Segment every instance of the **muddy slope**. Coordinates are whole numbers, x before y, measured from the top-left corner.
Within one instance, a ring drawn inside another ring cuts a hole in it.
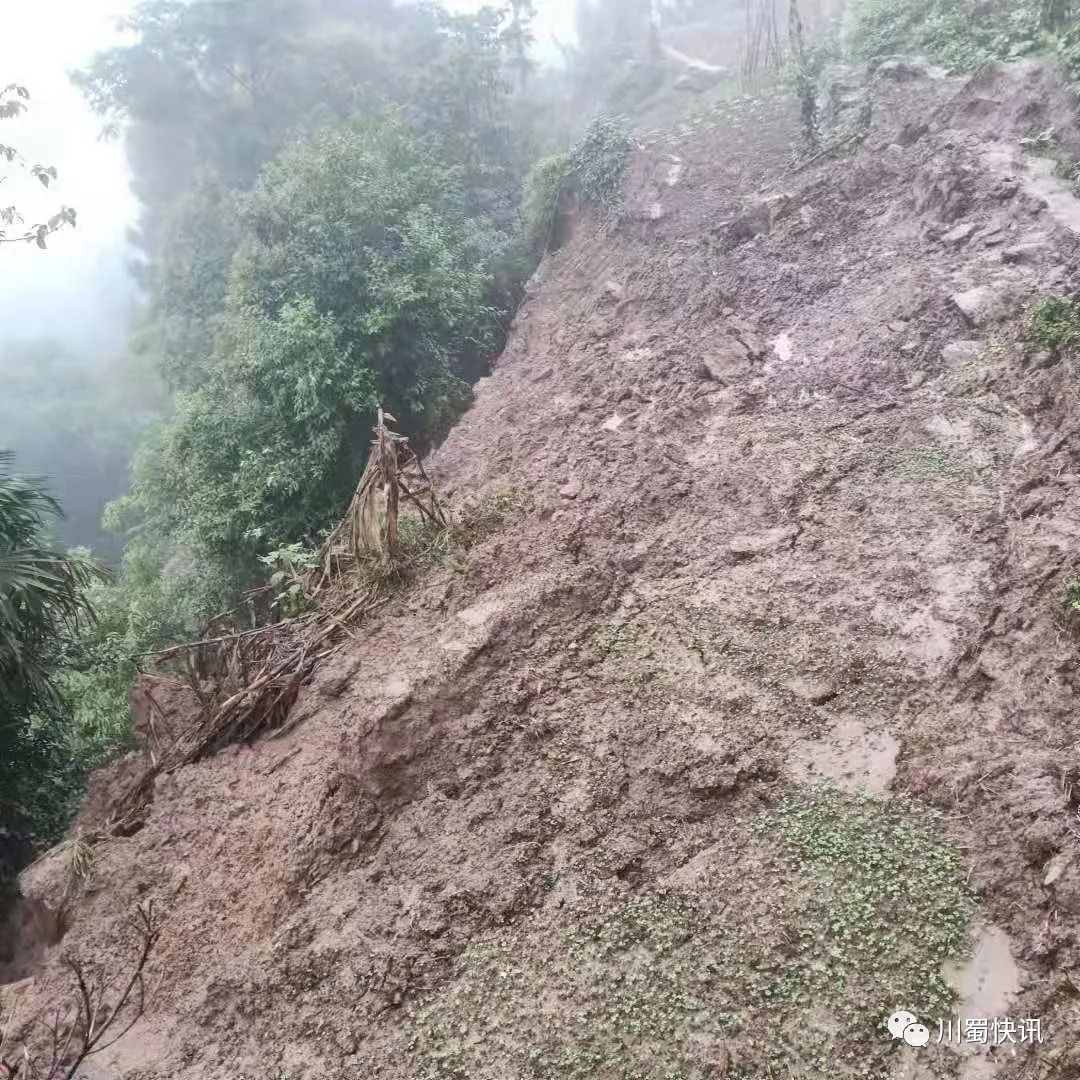
[[[424,577],[304,692],[288,732],[162,778],[145,828],[100,847],[61,944],[47,948],[27,1001],[58,992],[62,948],[105,957],[122,939],[125,912],[151,896],[169,913],[148,1016],[87,1075],[191,1080],[513,1078],[893,1077],[1080,1076],[1077,642],[1061,594],[1080,557],[1076,376],[1071,363],[1021,341],[1023,305],[1076,280],[1080,203],[1018,141],[1054,122],[1068,139],[1068,106],[1051,73],[1031,64],[986,72],[970,84],[895,70],[874,80],[874,129],[861,149],[792,173],[792,103],[723,103],[681,131],[648,138],[635,162],[625,215],[615,229],[585,217],[535,276],[504,355],[433,466],[455,498],[511,491],[513,508],[490,538]],[[1043,1044],[937,1046],[938,1020],[951,1015],[1040,1018]],[[923,1050],[889,1038],[882,1021],[896,1008],[911,1009],[936,1036]],[[46,863],[25,880],[41,906],[56,896],[63,867]]]

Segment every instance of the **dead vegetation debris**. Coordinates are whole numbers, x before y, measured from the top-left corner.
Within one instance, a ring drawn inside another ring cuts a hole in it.
[[[355,627],[386,602],[393,581],[402,574],[412,553],[403,549],[403,512],[410,507],[421,527],[433,536],[448,534],[451,525],[431,481],[407,439],[388,427],[395,418],[379,410],[369,457],[345,516],[323,544],[316,566],[297,571],[311,611],[247,629],[224,632],[235,613],[229,612],[210,621],[210,634],[197,641],[178,645],[155,654],[158,669],[149,679],[178,678],[165,672],[176,669],[199,703],[195,721],[178,732],[167,729],[160,708],[151,707],[148,766],[114,802],[104,833],[122,835],[136,829],[156,776],[207,757],[234,743],[247,742],[284,724],[301,688],[311,677],[317,666],[355,637]],[[146,693],[154,703],[152,685]]]

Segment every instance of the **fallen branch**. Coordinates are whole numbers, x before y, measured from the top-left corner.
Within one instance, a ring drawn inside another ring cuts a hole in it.
[[[150,766],[112,805],[106,832],[114,834],[138,827],[156,776],[213,754],[232,743],[249,742],[262,733],[283,726],[301,690],[320,662],[356,636],[352,627],[385,603],[387,587],[400,565],[399,521],[402,500],[411,504],[429,528],[446,530],[450,526],[430,478],[406,439],[386,426],[394,419],[380,410],[369,457],[344,517],[323,545],[317,566],[297,577],[316,609],[307,614],[241,630],[228,630],[222,624],[230,612],[213,620],[202,639],[141,655],[172,666],[200,703],[197,719],[166,746],[155,745]]]
[[[145,968],[161,934],[161,926],[151,903],[139,906],[132,921],[137,940],[136,958],[131,970],[119,989],[115,989],[116,979],[107,975],[104,969],[70,956],[63,959],[72,979],[72,993],[67,1005],[59,1006],[48,1022],[38,1019],[32,1022],[20,1041],[21,1049],[12,1056],[0,1056],[0,1065],[9,1077],[19,1077],[23,1080],[74,1080],[86,1059],[113,1046],[131,1030],[144,1013],[146,1002]],[[16,1040],[9,1038],[14,1021],[14,1015],[9,1021],[0,1040],[0,1051]],[[34,1033],[43,1029],[44,1035],[36,1038]]]
[[[796,175],[804,171],[822,159],[830,156],[865,138],[865,132],[853,132],[827,145],[809,157],[802,160],[792,167],[785,175],[789,176]]]

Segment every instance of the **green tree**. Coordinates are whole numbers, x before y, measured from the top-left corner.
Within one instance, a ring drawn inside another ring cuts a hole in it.
[[[193,548],[237,567],[237,574],[250,573],[257,553],[278,539],[308,536],[341,510],[343,493],[356,478],[351,465],[363,439],[356,420],[375,405],[372,375],[352,358],[333,317],[319,314],[311,300],[287,304],[272,317],[247,307],[231,315],[221,333],[216,360],[204,385],[178,393],[174,415],[137,454],[131,492],[110,509],[110,521],[190,538]]]
[[[467,217],[461,168],[436,163],[401,119],[390,116],[323,130],[289,148],[265,169],[253,191],[236,203],[240,237],[229,274],[230,286],[211,353],[190,382],[179,379],[174,415],[137,457],[132,490],[112,511],[113,522],[183,533],[197,550],[247,568],[265,548],[314,536],[340,513],[364,455],[376,405],[381,402],[410,430],[431,439],[441,434],[468,400],[468,388],[456,372],[471,354],[489,348],[496,318],[485,297],[500,244],[486,220]]]
[[[84,591],[103,572],[88,559],[78,554],[63,554],[49,547],[45,536],[48,519],[61,517],[61,507],[44,489],[41,483],[12,474],[13,455],[4,451],[0,455],[0,713],[9,721],[20,719],[39,704],[55,704],[57,697],[52,677],[56,645],[61,638],[77,630],[80,622],[93,616]]]
[[[165,205],[205,181],[231,188],[247,186],[304,114],[318,107],[350,106],[352,78],[365,66],[377,77],[377,55],[363,40],[342,31],[335,40],[320,32],[320,4],[309,0],[144,0],[123,23],[132,41],[100,54],[75,78],[94,108],[112,124],[125,123],[138,196],[150,208]]]
[[[530,50],[535,40],[531,30],[531,22],[536,13],[533,0],[510,0],[510,20],[502,36],[509,53],[509,67],[514,74],[520,90],[524,93],[536,66],[530,55]]]
[[[465,167],[433,158],[425,144],[400,118],[390,115],[321,131],[284,152],[266,171],[240,211],[246,234],[234,261],[230,303],[275,316],[283,304],[302,296],[336,320],[354,360],[373,374],[375,392],[407,431],[418,436],[439,437],[467,401],[467,389],[457,374],[472,355],[490,349],[496,314],[486,302],[486,289],[508,236],[499,236],[486,215],[473,214]]]

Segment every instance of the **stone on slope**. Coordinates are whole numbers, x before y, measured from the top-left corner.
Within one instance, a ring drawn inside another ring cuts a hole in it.
[[[983,285],[952,295],[952,302],[971,326],[981,327],[1008,317],[1012,306],[1008,297],[1002,290]]]
[[[799,532],[795,526],[779,526],[764,532],[741,535],[734,538],[727,545],[730,554],[741,560],[767,554],[780,549],[790,547]]]

